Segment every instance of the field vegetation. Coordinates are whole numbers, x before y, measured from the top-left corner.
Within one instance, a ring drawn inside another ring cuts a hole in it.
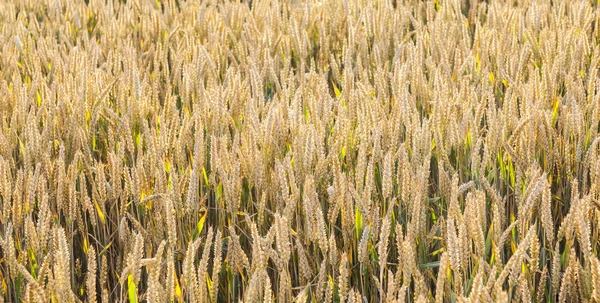
[[[0,2],[0,302],[534,302],[600,302],[600,7],[596,0],[426,0],[4,0]]]

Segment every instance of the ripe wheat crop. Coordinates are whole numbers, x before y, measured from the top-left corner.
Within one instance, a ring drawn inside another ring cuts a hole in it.
[[[243,0],[0,0],[0,302],[358,302],[600,302],[600,3],[594,0]]]

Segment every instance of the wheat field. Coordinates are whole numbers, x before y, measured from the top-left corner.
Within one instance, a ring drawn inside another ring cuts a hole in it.
[[[0,302],[358,302],[600,302],[600,3],[595,0],[186,0],[3,0],[0,9]]]

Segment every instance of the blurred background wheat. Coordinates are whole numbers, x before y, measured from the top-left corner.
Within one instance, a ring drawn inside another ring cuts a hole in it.
[[[599,85],[600,19],[598,1],[362,0],[196,0],[0,0],[0,302],[600,302],[600,89]]]

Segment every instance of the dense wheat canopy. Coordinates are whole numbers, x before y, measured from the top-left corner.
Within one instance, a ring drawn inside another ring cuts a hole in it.
[[[0,0],[0,302],[501,302],[600,302],[600,9],[598,1],[518,0],[307,0]]]

